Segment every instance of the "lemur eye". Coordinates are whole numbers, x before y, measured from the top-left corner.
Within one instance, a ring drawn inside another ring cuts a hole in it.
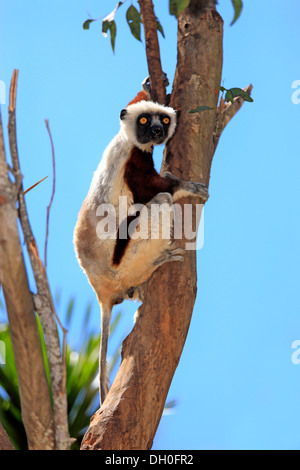
[[[147,118],[143,117],[141,118],[140,119],[140,123],[142,124],[146,124],[147,122]]]
[[[170,120],[168,117],[166,117],[163,119],[163,123],[165,124],[169,124]]]

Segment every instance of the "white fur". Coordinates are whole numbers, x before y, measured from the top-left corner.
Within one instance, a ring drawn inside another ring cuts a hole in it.
[[[176,113],[172,108],[163,106],[156,103],[144,101],[127,106],[127,115],[121,122],[120,130],[110,143],[104,152],[103,157],[93,177],[89,192],[82,206],[75,229],[74,236],[75,250],[79,261],[97,295],[101,307],[102,317],[102,333],[100,363],[101,387],[102,401],[108,391],[106,375],[106,354],[110,315],[113,304],[120,299],[125,298],[129,289],[137,287],[146,282],[157,267],[158,260],[164,259],[164,254],[169,252],[170,240],[161,238],[143,240],[139,239],[130,241],[119,266],[113,266],[112,262],[116,239],[99,239],[96,230],[99,219],[96,214],[97,208],[102,204],[111,204],[116,208],[117,223],[119,219],[118,209],[119,196],[128,196],[128,209],[133,201],[132,194],[124,180],[124,171],[126,163],[131,155],[132,148],[136,146],[145,151],[152,151],[153,143],[147,144],[140,144],[136,137],[136,121],[139,114],[146,113],[157,115],[161,113],[167,114],[170,119],[169,133],[164,143],[173,135],[176,125]],[[167,193],[160,193],[154,199],[165,203],[166,214],[173,201],[171,195]],[[163,227],[159,227],[160,235]],[[169,255],[167,260],[171,260]]]

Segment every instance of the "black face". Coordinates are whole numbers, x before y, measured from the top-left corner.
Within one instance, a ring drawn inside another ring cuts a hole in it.
[[[144,113],[139,115],[136,122],[136,134],[138,142],[144,144],[152,142],[157,145],[163,143],[166,139],[168,135],[170,120],[169,116],[166,114],[157,114],[153,115],[149,113]]]

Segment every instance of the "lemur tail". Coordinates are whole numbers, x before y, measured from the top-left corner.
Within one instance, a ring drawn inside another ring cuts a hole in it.
[[[100,397],[101,405],[102,405],[108,392],[109,388],[109,382],[107,372],[107,360],[106,362],[107,354],[107,350],[109,333],[111,313],[112,308],[109,306],[101,304],[101,333],[100,350],[99,365]]]

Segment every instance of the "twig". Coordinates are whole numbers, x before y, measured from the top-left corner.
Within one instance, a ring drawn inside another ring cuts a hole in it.
[[[54,197],[55,191],[56,176],[55,165],[55,154],[53,141],[49,125],[49,120],[45,118],[45,122],[47,130],[49,135],[51,146],[52,155],[52,159],[53,177],[52,192],[49,204],[47,208],[46,230],[45,244],[44,249],[44,261],[45,269],[47,269],[47,247],[48,243],[49,227],[49,222],[50,212]]]
[[[23,190],[18,193],[20,220],[34,276],[38,294],[40,300],[37,312],[40,318],[43,328],[52,384],[52,391],[54,411],[55,429],[55,437],[56,449],[60,450],[69,449],[70,441],[68,429],[67,400],[65,386],[65,373],[60,351],[60,345],[55,318],[56,314],[47,276],[39,256],[36,244],[29,221]],[[17,73],[14,71],[10,92],[11,100],[9,104],[9,141],[13,166],[15,174],[20,174],[20,166],[16,140],[15,106],[17,82]]]
[[[45,177],[36,183],[25,190],[24,191],[24,195],[34,188],[42,182],[47,178],[49,177],[47,176]]]
[[[46,449],[50,450],[55,448],[53,414],[50,401],[49,390],[45,372],[45,368],[31,294],[29,289],[27,273],[24,261],[17,221],[16,198],[17,198],[16,183],[12,183],[9,177],[5,154],[1,116],[0,112],[0,284],[2,284],[17,371],[22,412],[22,418],[26,431],[29,448],[37,450]],[[16,148],[16,144],[11,146],[12,151]]]
[[[51,146],[52,159],[53,181],[52,188],[52,192],[49,204],[47,207],[46,228],[45,244],[44,249],[44,261],[45,271],[47,268],[47,250],[49,231],[49,224],[50,212],[54,197],[55,193],[56,181],[56,175],[55,154],[54,145],[48,119],[45,119],[45,124],[49,135]],[[62,324],[54,308],[54,313],[58,323],[61,328],[63,335],[63,340],[62,349],[63,353],[64,375],[64,382],[66,385],[66,336],[68,331]]]
[[[244,101],[243,97],[238,97],[233,99],[233,103],[230,102],[226,103],[222,97],[217,110],[216,117],[215,128],[213,142],[214,140],[214,152],[217,146],[221,135],[226,126],[243,105]],[[250,95],[253,88],[252,84],[251,84],[244,88],[244,91]]]
[[[146,52],[149,74],[150,78],[151,96],[153,101],[158,102],[162,104],[166,104],[166,90],[164,80],[164,76],[161,63],[159,44],[157,32],[157,23],[152,0],[139,0],[139,2],[142,18],[144,28],[146,48]]]

